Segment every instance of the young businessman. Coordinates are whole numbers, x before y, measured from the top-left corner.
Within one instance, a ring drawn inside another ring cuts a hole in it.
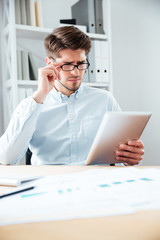
[[[85,72],[89,66],[87,56],[91,48],[91,40],[87,35],[75,27],[71,26],[56,28],[45,40],[44,42],[47,55],[46,60],[47,65],[43,68],[39,69],[38,78],[38,87],[32,96],[22,101],[15,110],[12,116],[8,127],[5,133],[0,139],[0,162],[4,164],[14,164],[22,158],[29,147],[33,154],[31,162],[38,165],[45,164],[84,164],[90,148],[103,116],[106,111],[120,111],[120,108],[112,95],[107,91],[84,86],[82,82]],[[120,144],[119,149],[115,154],[117,162],[123,162],[130,165],[139,164],[144,152],[144,148],[143,143],[139,140],[132,140],[125,144]]]

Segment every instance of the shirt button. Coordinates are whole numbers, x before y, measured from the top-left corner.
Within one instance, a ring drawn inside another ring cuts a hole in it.
[[[71,137],[74,139],[76,139],[76,136],[74,135]]]
[[[75,160],[76,156],[76,155],[72,155],[72,156]]]
[[[69,102],[69,104],[72,104],[72,102]]]
[[[73,120],[72,116],[70,119],[69,117],[69,120]]]

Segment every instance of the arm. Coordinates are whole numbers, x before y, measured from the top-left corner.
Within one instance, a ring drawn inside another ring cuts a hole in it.
[[[33,98],[30,97],[22,101],[18,106],[14,112],[12,116],[8,127],[6,131],[0,139],[0,163],[5,164],[14,164],[20,160],[24,155],[28,147],[30,141],[35,130],[38,117],[42,107],[42,103],[48,94],[51,89],[53,88],[55,79],[59,78],[59,72],[56,68],[57,64],[50,64],[50,65],[40,69],[39,68],[38,85],[37,91],[33,94]]]
[[[10,122],[6,131],[0,139],[0,163],[5,164],[14,164],[22,158],[28,146],[28,144],[33,134],[38,116],[41,108],[40,104],[37,104],[31,97],[22,101],[18,106],[14,112],[11,118]]]

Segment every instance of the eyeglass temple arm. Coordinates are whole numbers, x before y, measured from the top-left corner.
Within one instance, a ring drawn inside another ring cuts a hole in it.
[[[48,57],[51,59],[56,63],[56,60],[52,57]]]

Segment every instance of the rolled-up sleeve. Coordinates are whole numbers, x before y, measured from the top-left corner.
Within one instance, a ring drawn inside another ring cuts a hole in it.
[[[35,130],[36,125],[39,114],[43,106],[44,105],[36,103],[34,99],[30,97],[21,102],[17,107],[13,113],[9,124],[7,129],[0,139],[0,163],[3,164],[16,164],[24,155],[28,147],[29,142]]]

